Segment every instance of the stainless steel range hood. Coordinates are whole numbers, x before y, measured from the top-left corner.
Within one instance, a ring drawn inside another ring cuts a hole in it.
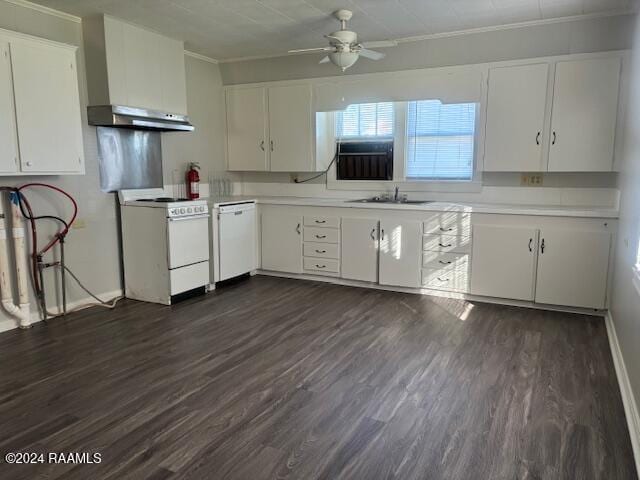
[[[89,125],[108,127],[133,129],[138,130],[167,131],[193,131],[194,128],[189,121],[189,117],[185,115],[171,114],[157,111],[131,107],[115,105],[103,105],[101,106],[91,106],[87,108],[88,114],[88,121]]]

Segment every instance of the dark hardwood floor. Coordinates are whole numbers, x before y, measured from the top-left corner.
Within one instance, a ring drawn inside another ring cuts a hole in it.
[[[26,330],[0,334],[0,452],[100,452],[103,461],[97,464],[0,465],[0,479],[302,479],[582,479],[630,480],[636,478],[630,441],[602,318],[550,312],[266,277],[257,277],[171,307],[124,300],[116,310],[91,309]]]

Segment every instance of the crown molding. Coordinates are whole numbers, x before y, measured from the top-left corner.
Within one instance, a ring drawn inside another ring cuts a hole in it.
[[[186,50],[184,52],[186,56],[187,56],[200,60],[208,62],[213,64],[217,64],[220,62],[217,60],[212,58],[192,51]]]
[[[484,33],[522,28],[580,21],[626,15],[634,14],[638,13],[633,9],[620,9],[612,11],[578,15],[535,20],[500,25],[459,30],[454,31],[391,39],[400,44],[417,42],[452,37],[463,36]],[[217,63],[233,63],[246,61],[270,59],[291,56],[297,54],[271,54],[269,55],[263,55],[239,57],[226,59],[219,59]]]
[[[53,16],[76,23],[81,23],[81,18],[77,16],[70,14],[34,3],[27,0],[4,0],[5,2],[33,10]]]

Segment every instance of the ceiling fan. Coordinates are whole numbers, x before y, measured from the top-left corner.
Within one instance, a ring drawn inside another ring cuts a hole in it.
[[[324,36],[329,40],[329,46],[315,48],[291,50],[287,53],[311,53],[324,51],[329,53],[319,63],[321,64],[330,62],[342,69],[344,71],[355,63],[361,55],[366,58],[373,60],[379,60],[385,57],[386,54],[367,49],[368,47],[379,48],[397,46],[397,42],[390,40],[359,43],[356,32],[347,30],[347,23],[353,16],[352,12],[341,8],[332,14],[340,21],[341,26],[340,30]]]

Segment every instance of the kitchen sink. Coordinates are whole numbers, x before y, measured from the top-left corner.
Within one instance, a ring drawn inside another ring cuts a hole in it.
[[[391,198],[387,198],[381,197],[376,196],[376,197],[367,198],[363,199],[351,200],[348,202],[353,203],[366,203],[389,204],[396,204],[403,205],[401,204],[413,205],[417,205],[424,204],[433,203],[433,201],[416,200],[411,200],[401,199],[395,200]]]

